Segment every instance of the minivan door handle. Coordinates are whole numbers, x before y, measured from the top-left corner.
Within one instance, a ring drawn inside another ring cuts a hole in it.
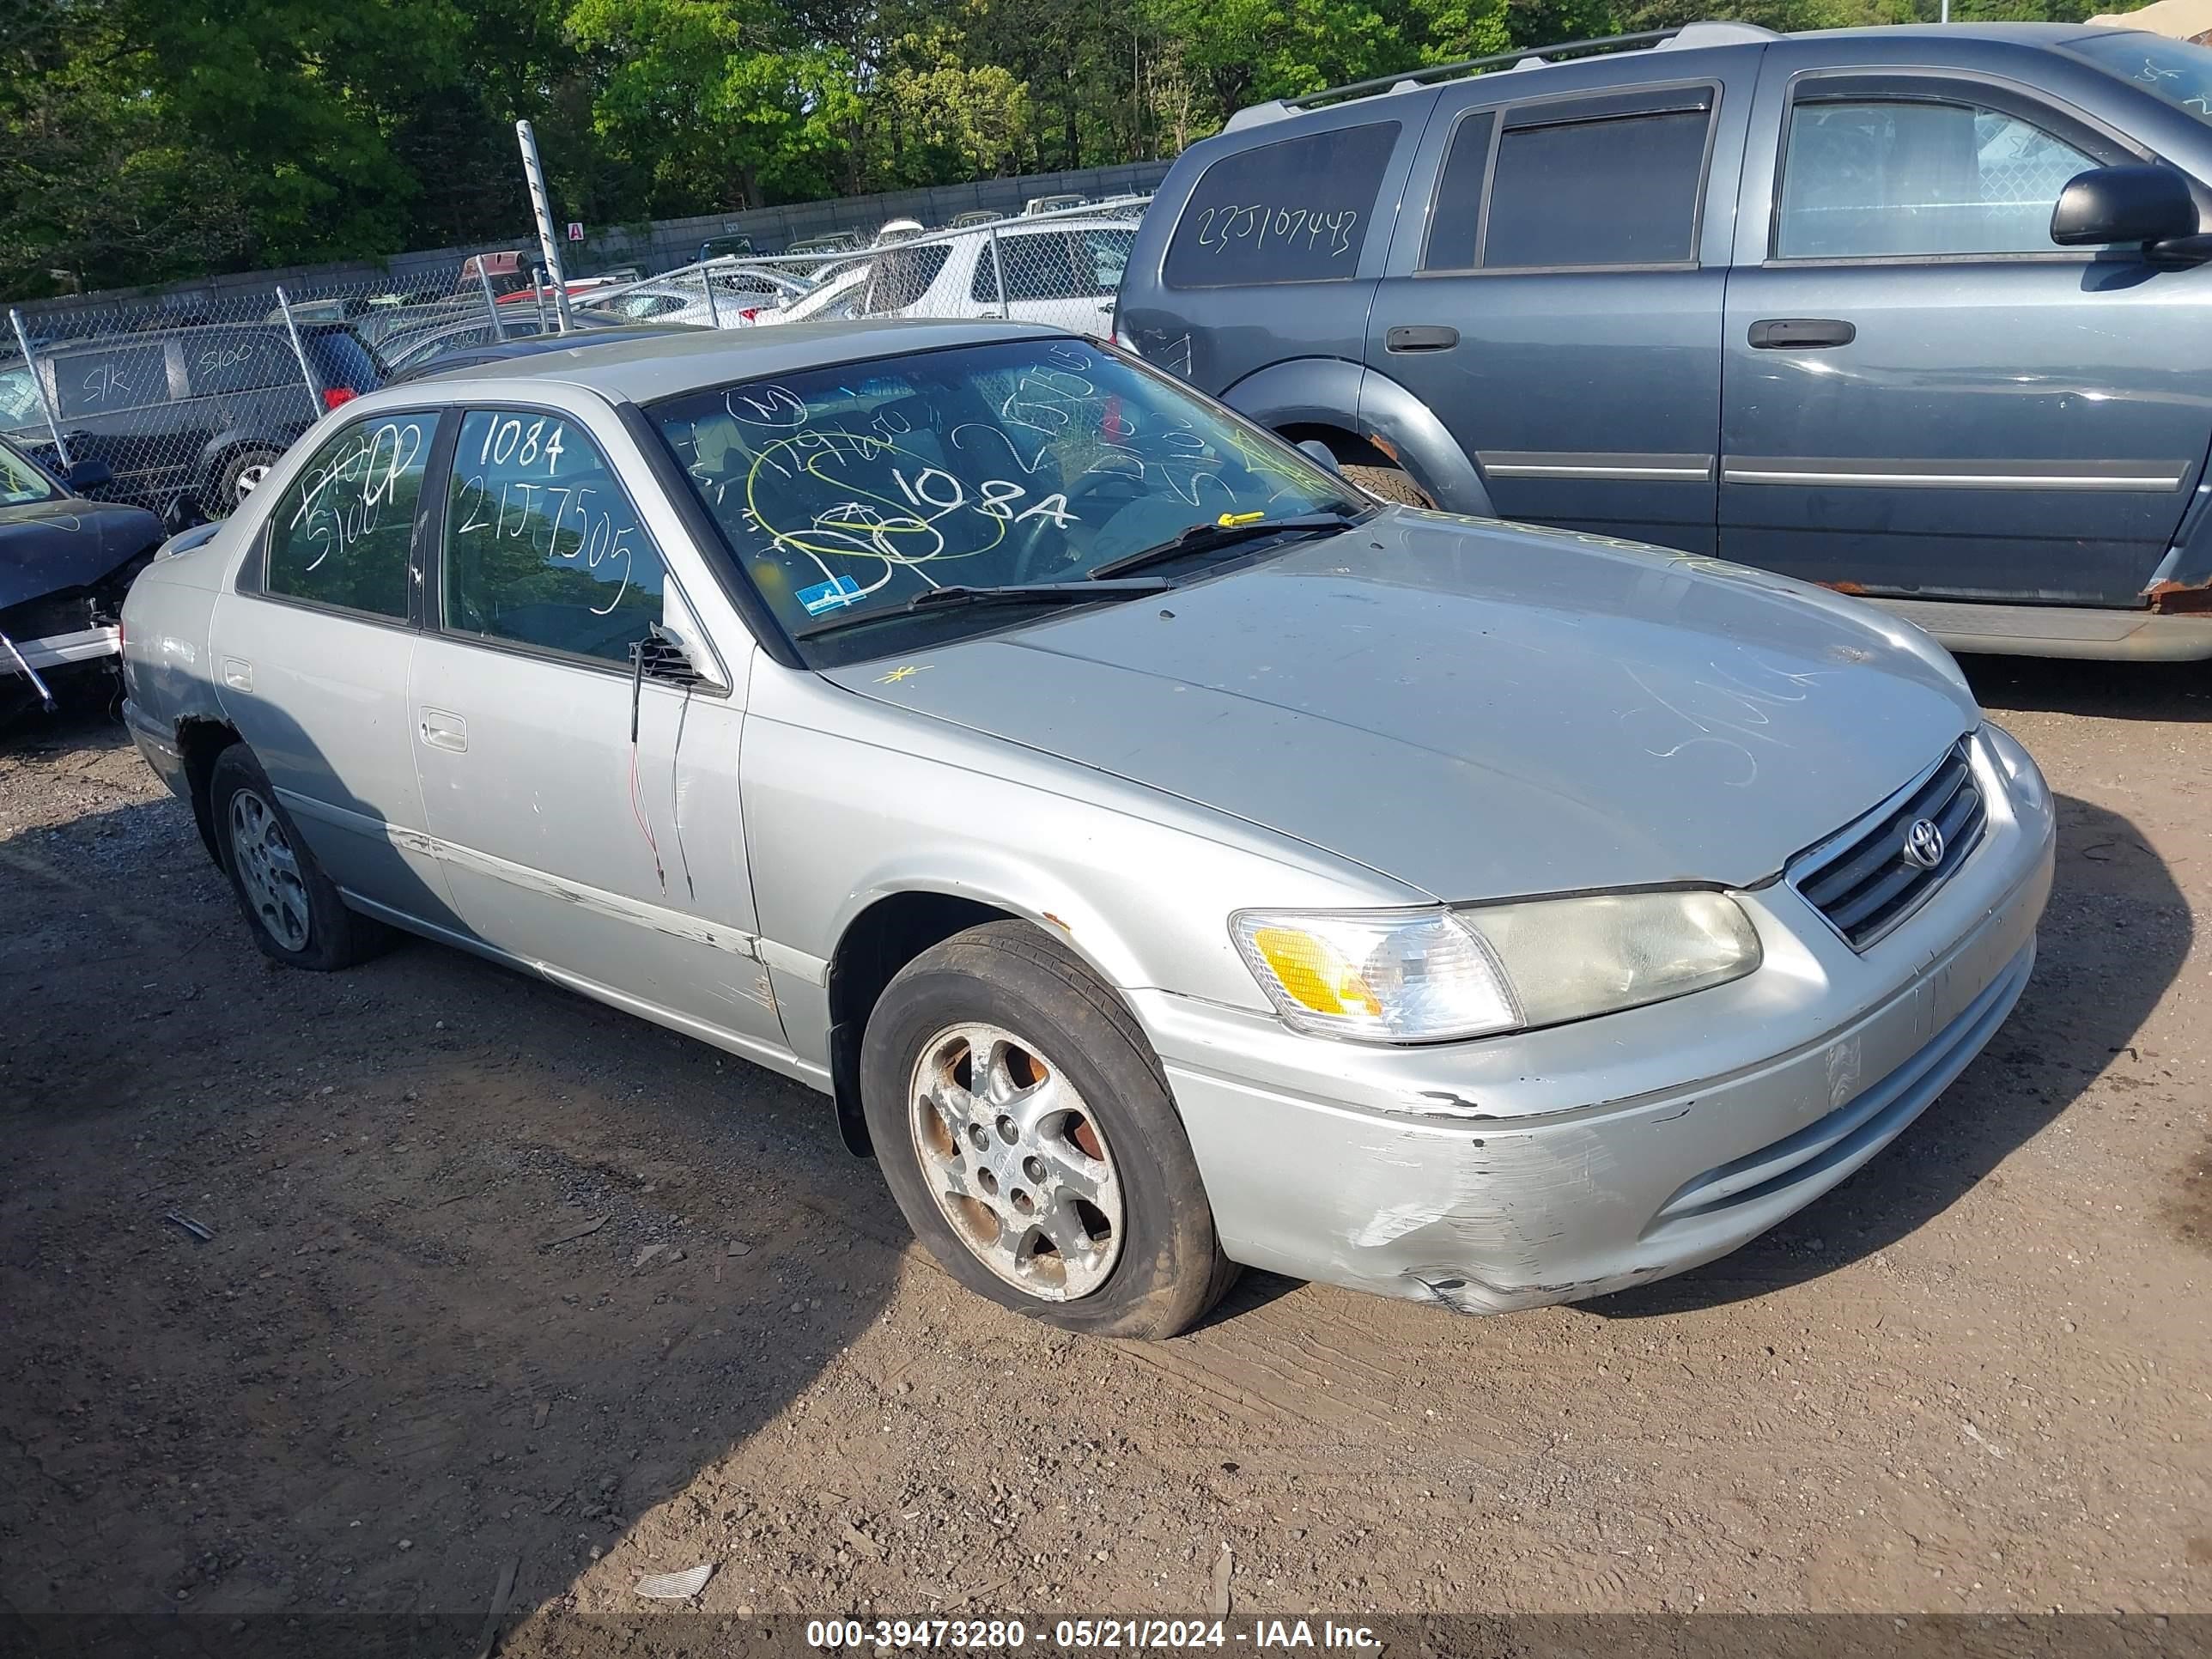
[[[1753,322],[1748,331],[1748,343],[1755,349],[1812,349],[1834,348],[1850,344],[1856,339],[1856,325],[1845,320],[1821,319],[1777,319]]]
[[[1459,339],[1458,330],[1448,325],[1399,325],[1388,328],[1385,338],[1386,350],[1395,353],[1445,350],[1455,347]]]

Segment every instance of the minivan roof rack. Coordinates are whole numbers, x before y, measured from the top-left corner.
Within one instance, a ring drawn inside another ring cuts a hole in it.
[[[1435,65],[1372,78],[1285,100],[1273,100],[1239,110],[1226,125],[1229,131],[1283,118],[1295,112],[1385,91],[1407,90],[1502,68],[1531,69],[1569,59],[1620,51],[1643,49],[1688,49],[1704,46],[1765,42],[1782,38],[1773,31],[1756,25],[1723,21],[1695,21],[1677,27],[1588,39],[1513,51]]]

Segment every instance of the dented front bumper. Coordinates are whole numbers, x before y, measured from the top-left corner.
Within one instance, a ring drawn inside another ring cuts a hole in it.
[[[1210,1196],[1224,1249],[1236,1261],[1297,1276],[1488,1313],[1585,1298],[1692,1267],[1732,1250],[1848,1177],[1915,1119],[1984,1047],[2025,989],[2052,870],[2055,825],[2048,793],[2023,750],[1988,726],[1971,745],[1990,820],[1982,844],[1922,908],[1863,954],[1856,952],[1783,880],[1739,895],[1763,939],[1765,964],[1748,979],[1666,1003],[1511,1037],[1414,1048],[1370,1048],[1297,1036],[1269,1018],[1154,992],[1131,999],[1162,1058]]]

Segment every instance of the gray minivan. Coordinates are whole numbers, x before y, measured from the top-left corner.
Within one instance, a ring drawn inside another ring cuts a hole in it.
[[[2132,31],[2061,25],[1905,27],[1784,36],[1743,24],[1702,24],[1440,68],[1249,109],[1179,160],[1146,217],[1119,295],[1121,343],[1294,441],[1323,442],[1352,477],[1385,496],[1711,553],[1880,599],[1960,649],[2062,655],[2212,658],[2212,51]]]

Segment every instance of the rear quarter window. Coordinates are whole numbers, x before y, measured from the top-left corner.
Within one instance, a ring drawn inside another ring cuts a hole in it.
[[[1304,135],[1226,155],[1208,167],[1195,184],[1172,233],[1164,267],[1167,286],[1187,289],[1347,279],[1356,276],[1385,169],[1399,138],[1401,125],[1394,120]]]
[[[272,330],[231,332],[183,342],[188,395],[198,396],[257,390],[301,379],[288,339]]]
[[[85,417],[166,403],[169,398],[165,346],[152,343],[76,353],[58,358],[55,368],[57,403],[62,418]]]

